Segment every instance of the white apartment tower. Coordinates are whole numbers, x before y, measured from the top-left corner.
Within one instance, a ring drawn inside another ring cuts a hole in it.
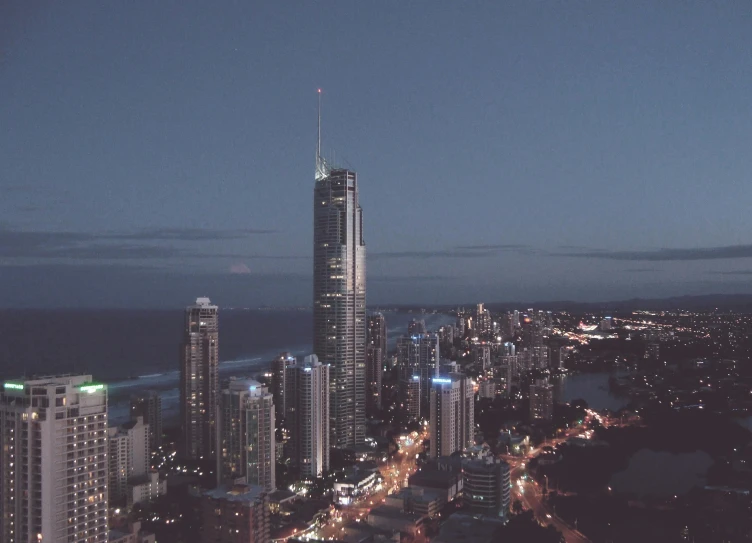
[[[457,373],[452,373],[447,376],[438,377],[433,379],[430,395],[430,430],[431,434],[429,455],[432,459],[450,455],[473,445],[475,425],[474,420],[474,394],[472,381],[463,374]]]
[[[133,479],[145,477],[149,471],[150,465],[150,432],[149,425],[144,423],[143,418],[139,416],[134,420],[128,422],[119,427],[112,427],[108,428],[109,438],[109,468],[110,500],[126,500],[128,492],[128,482]]]
[[[317,355],[309,355],[300,363],[286,367],[286,423],[291,432],[290,447],[290,457],[294,466],[299,469],[301,477],[316,477],[329,469],[330,429],[329,430],[330,412],[329,376],[330,368],[318,361]]]
[[[209,298],[198,298],[195,305],[186,308],[184,333],[181,356],[180,373],[180,404],[182,435],[183,439],[182,448],[185,455],[192,459],[210,459],[215,457],[217,437],[216,426],[217,415],[216,411],[219,398],[219,374],[218,307],[211,304]]]
[[[107,390],[105,385],[93,383],[90,375],[48,377],[30,380],[5,381],[0,392],[0,432],[2,439],[0,446],[0,540],[4,543],[100,543],[108,540]]]
[[[275,408],[273,395],[257,381],[250,379],[230,380],[228,387],[222,391],[219,412],[220,439],[218,461],[219,477],[220,483],[230,482],[243,476],[248,484],[262,487],[268,492],[273,492],[275,488]]]

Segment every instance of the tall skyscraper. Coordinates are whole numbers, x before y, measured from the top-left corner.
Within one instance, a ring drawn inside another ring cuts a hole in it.
[[[0,541],[7,543],[50,542],[103,543],[108,539],[107,392],[106,385],[93,383],[90,374],[4,382],[0,397],[0,506]]]
[[[369,414],[381,408],[382,378],[387,350],[387,341],[386,324],[384,316],[379,312],[368,317],[367,326],[366,369],[366,381],[367,385],[366,406],[366,410]]]
[[[232,379],[220,395],[219,429],[220,441],[218,458],[219,482],[231,482],[241,477],[245,477],[247,484],[260,486],[268,492],[275,491],[275,408],[272,394],[257,381],[250,379]]]
[[[308,355],[302,362],[288,366],[286,370],[286,424],[290,431],[290,457],[293,465],[298,468],[301,477],[316,477],[329,470],[330,438],[330,367],[321,363],[316,355]]]
[[[150,467],[149,437],[150,431],[148,424],[144,423],[144,419],[140,416],[118,427],[108,427],[109,441],[109,466],[110,502],[117,500],[126,501],[129,481],[145,477],[149,471]]]
[[[314,319],[313,350],[321,362],[331,366],[330,403],[330,419],[331,443],[333,447],[344,448],[363,443],[365,438],[365,404],[366,388],[365,361],[366,327],[366,251],[362,228],[362,210],[358,201],[357,174],[351,170],[331,167],[321,155],[320,122],[321,117],[319,108],[319,139],[317,144],[314,195],[314,264],[313,313]]]
[[[162,409],[161,398],[158,392],[153,390],[136,394],[131,397],[130,406],[130,412],[131,420],[135,420],[141,416],[149,428],[149,446],[151,451],[155,451],[161,446],[162,436]]]
[[[275,414],[278,419],[283,419],[285,416],[285,371],[287,367],[295,363],[295,358],[288,351],[280,354],[272,361],[271,366],[272,381],[271,382],[271,391],[274,398],[275,410]]]
[[[553,386],[549,384],[546,379],[536,380],[535,384],[530,385],[529,399],[530,401],[530,418],[534,420],[551,420],[553,415]]]
[[[182,449],[186,457],[193,459],[215,459],[217,435],[216,429],[217,405],[219,398],[219,374],[218,307],[211,304],[209,298],[198,298],[195,305],[187,307],[185,313],[185,325],[181,356],[180,377],[180,402],[182,433]]]
[[[474,394],[472,381],[463,374],[457,373],[452,373],[447,376],[438,377],[433,379],[430,395],[430,458],[436,458],[450,455],[473,445],[475,428],[474,415]]]

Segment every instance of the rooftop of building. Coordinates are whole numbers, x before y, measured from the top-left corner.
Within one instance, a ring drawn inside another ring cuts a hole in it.
[[[287,489],[277,489],[269,494],[269,498],[270,502],[277,503],[282,503],[294,499],[299,496],[295,493]]]
[[[358,465],[347,468],[343,473],[338,474],[335,479],[335,482],[340,483],[348,483],[357,484],[370,477],[374,474],[374,471],[362,468]]]
[[[400,508],[386,505],[381,505],[374,507],[370,510],[369,515],[379,516],[383,517],[403,519],[413,522],[418,522],[422,517],[421,515],[414,513],[409,513],[403,512]]]
[[[486,517],[479,515],[472,515],[464,513],[454,513],[442,523],[438,536],[431,540],[435,543],[488,543],[492,542],[497,531],[503,525],[503,521],[490,517]]]
[[[203,495],[215,499],[222,499],[235,502],[245,502],[251,505],[258,501],[265,493],[265,489],[259,485],[237,484],[226,484],[204,493]]]
[[[482,473],[496,473],[500,468],[505,467],[509,470],[509,464],[503,460],[492,457],[485,457],[487,458],[471,459],[464,459],[462,463],[463,470],[467,472]]]
[[[456,483],[458,477],[457,473],[449,471],[442,471],[435,469],[426,468],[417,472],[409,477],[409,486],[418,486],[432,488],[439,488],[443,489],[448,488]]]
[[[51,385],[60,386],[67,385],[78,386],[92,383],[92,375],[88,374],[62,374],[58,375],[51,375],[24,377],[16,379],[5,380],[6,388],[8,383],[16,383],[28,386],[42,386]]]

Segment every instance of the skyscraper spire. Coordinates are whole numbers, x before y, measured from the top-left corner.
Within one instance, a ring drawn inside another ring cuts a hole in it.
[[[328,170],[326,163],[321,154],[321,95],[322,91],[318,88],[318,128],[316,154],[316,163],[315,180],[317,181],[327,176]]]

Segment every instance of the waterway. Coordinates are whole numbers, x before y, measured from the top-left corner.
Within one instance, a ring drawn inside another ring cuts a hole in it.
[[[555,400],[560,403],[568,403],[579,398],[585,400],[590,408],[597,410],[602,410],[606,409],[616,411],[624,407],[628,402],[628,398],[614,395],[609,391],[609,373],[577,373],[570,375],[565,375],[552,379]]]

